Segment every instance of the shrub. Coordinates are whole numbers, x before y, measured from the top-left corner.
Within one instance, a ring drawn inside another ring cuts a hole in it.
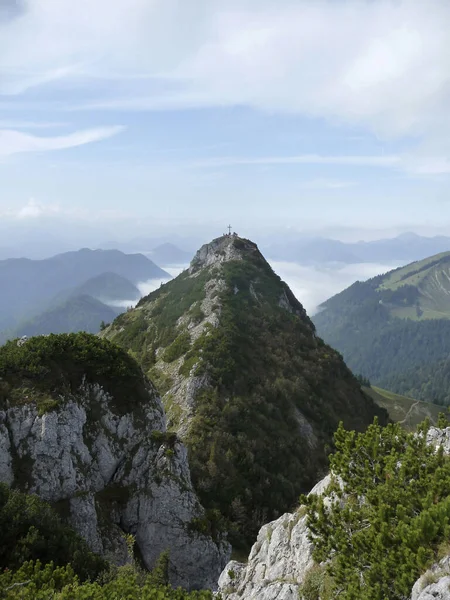
[[[90,551],[85,541],[68,526],[62,522],[60,518],[50,506],[35,495],[30,495],[11,489],[6,484],[0,484],[0,538],[2,542],[0,546],[0,568],[12,570],[19,569],[24,562],[31,561],[40,561],[44,564],[52,562],[57,566],[62,566],[70,562],[74,572],[82,580],[97,577],[101,571],[107,568],[107,562]]]
[[[40,402],[46,400],[41,409],[44,411],[55,407],[48,401],[66,393],[75,393],[85,378],[87,382],[100,384],[112,397],[113,403],[120,412],[129,411],[132,400],[138,408],[148,397],[146,382],[140,367],[128,353],[109,341],[87,333],[40,336],[32,338],[19,347],[14,340],[0,347],[0,377],[2,381],[0,388],[0,409],[24,400]]]
[[[375,420],[365,433],[357,434],[353,431],[346,431],[341,425],[335,435],[336,452],[330,459],[332,472],[342,480],[342,489],[334,481],[328,490],[328,494],[334,493],[330,500],[313,495],[301,500],[308,505],[308,522],[314,547],[314,557],[317,562],[334,559],[328,570],[334,579],[334,590],[340,592],[335,597],[344,600],[402,600],[409,596],[413,583],[436,558],[444,542],[450,538],[450,459],[443,454],[442,447],[437,451],[426,443],[427,421],[414,433],[407,433],[397,424],[381,428]]]

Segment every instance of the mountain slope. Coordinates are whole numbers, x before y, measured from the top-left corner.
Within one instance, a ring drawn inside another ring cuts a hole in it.
[[[141,296],[139,289],[126,278],[116,273],[106,272],[91,278],[74,288],[66,290],[57,295],[54,301],[58,303],[71,297],[83,295],[88,295],[106,304],[129,300],[131,302],[137,301]]]
[[[90,333],[97,333],[100,329],[101,322],[109,323],[117,316],[120,311],[104,304],[98,300],[88,295],[84,294],[71,297],[69,299],[57,306],[44,312],[17,328],[14,337],[44,335],[52,333],[56,334],[61,333],[72,333],[83,331]]]
[[[423,393],[417,394],[418,382],[412,387],[408,385],[409,374],[426,365],[431,365],[445,359],[450,353],[450,253],[446,252],[403,267],[364,282],[357,282],[342,292],[323,303],[320,312],[313,317],[319,333],[331,345],[340,351],[351,368],[356,372],[362,374],[381,387],[391,389],[396,392],[410,394],[421,400],[436,400],[435,396],[426,398]]]
[[[44,260],[12,259],[0,261],[0,325],[0,330],[14,327],[21,320],[38,314],[49,307],[49,304],[58,293],[85,283],[87,280],[105,273],[113,273],[126,278],[134,284],[154,278],[171,279],[169,275],[144,256],[139,254],[127,255],[115,250],[95,250],[83,249],[76,252],[69,252]]]
[[[369,388],[364,387],[364,392],[372,397],[376,404],[381,407],[386,409],[392,421],[399,422],[402,426],[410,431],[415,430],[418,424],[422,423],[427,418],[429,418],[431,425],[437,425],[439,414],[443,409],[437,405],[430,402],[419,401],[412,398],[396,394],[380,388],[373,386]]]
[[[438,404],[442,406],[450,406],[450,356],[448,355],[444,358],[433,363],[416,366],[398,374],[394,373],[385,378],[386,385],[391,389],[396,389],[400,393],[410,395],[420,400],[424,400]]]
[[[309,487],[326,467],[327,446],[340,420],[357,429],[364,428],[377,413],[384,422],[387,415],[365,395],[339,355],[316,337],[314,326],[288,287],[272,270],[254,243],[237,237],[223,236],[204,246],[197,252],[189,269],[139,302],[136,309],[119,316],[103,334],[131,352],[155,382],[163,397],[171,428],[178,431],[188,445],[194,482],[204,504],[211,509],[219,509],[234,526],[234,541],[250,542],[261,523],[280,514],[295,503],[299,493]]]

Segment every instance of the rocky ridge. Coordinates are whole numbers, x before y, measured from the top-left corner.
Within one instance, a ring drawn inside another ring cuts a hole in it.
[[[388,416],[366,396],[338,353],[316,336],[314,325],[287,285],[274,272],[253,242],[234,235],[226,235],[202,246],[186,271],[140,301],[135,309],[120,316],[101,334],[129,351],[138,361],[160,391],[168,419],[168,428],[178,433],[188,446],[193,482],[204,506],[220,512],[238,528],[238,538],[249,544],[265,520],[278,517],[295,503],[300,493],[305,492],[326,469],[326,447],[342,418],[348,427],[360,430],[370,423],[376,414],[385,423]]]
[[[173,434],[167,433],[165,414],[159,397],[152,384],[142,377],[138,403],[131,396],[121,406],[103,386],[84,377],[78,387],[47,397],[44,404],[37,391],[26,389],[9,395],[14,401],[6,401],[0,409],[0,481],[23,491],[36,494],[53,505],[87,541],[92,550],[121,565],[128,560],[124,533],[133,534],[145,565],[151,569],[162,552],[169,550],[169,575],[171,584],[189,589],[216,588],[219,573],[230,554],[230,547],[223,537],[212,538],[200,531],[205,513],[192,487],[186,449]]]

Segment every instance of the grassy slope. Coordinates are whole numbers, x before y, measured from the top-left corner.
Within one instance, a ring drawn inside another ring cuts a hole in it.
[[[445,258],[450,257],[450,252],[445,252],[427,258],[421,261],[416,261],[398,269],[396,269],[386,274],[379,288],[382,289],[396,289],[402,285],[408,284],[413,285],[417,285],[430,271],[437,262]]]
[[[416,320],[450,318],[450,252],[445,252],[410,264],[387,274],[382,280],[377,291],[390,290],[394,291],[406,285],[416,287],[419,291],[419,302],[422,312],[419,316],[414,307],[396,307],[391,310],[391,314],[396,317]]]
[[[407,430],[414,430],[417,425],[422,422],[425,418],[429,417],[432,424],[436,424],[439,413],[444,410],[442,407],[428,402],[417,401],[408,397],[399,395],[389,391],[373,386],[370,388],[363,388],[365,392],[381,407],[387,410],[391,419],[395,422],[400,422]]]

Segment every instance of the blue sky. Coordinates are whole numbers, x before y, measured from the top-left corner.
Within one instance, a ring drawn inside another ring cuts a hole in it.
[[[0,0],[0,215],[3,221],[26,221],[37,226],[43,218],[100,222],[116,233],[234,221],[248,231],[255,227],[288,227],[311,231],[349,228],[442,231],[450,227],[450,3],[446,0],[360,0],[183,0]]]

